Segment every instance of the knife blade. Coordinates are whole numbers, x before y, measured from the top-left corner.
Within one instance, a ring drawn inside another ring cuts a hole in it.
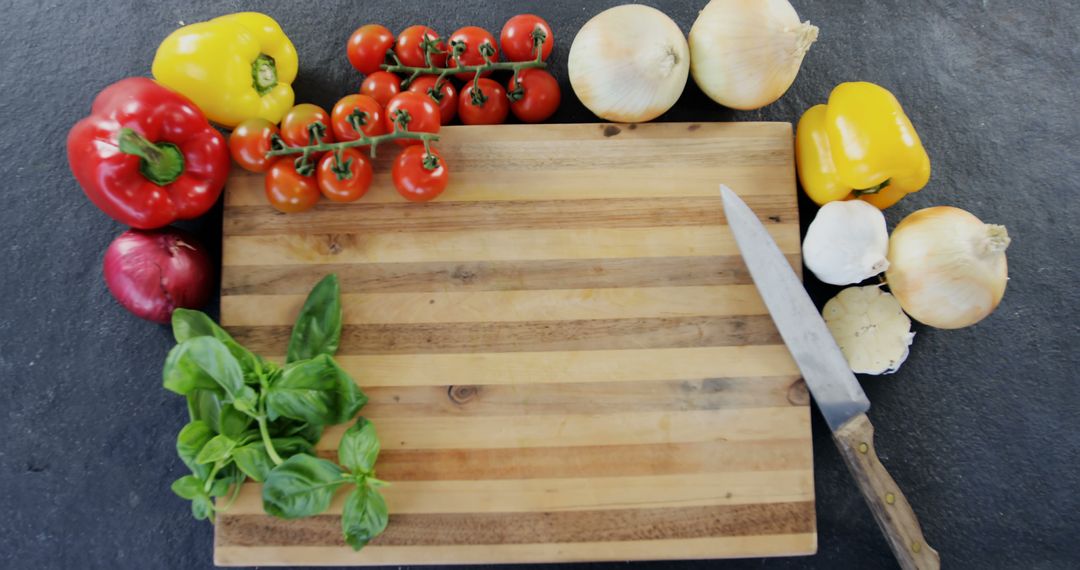
[[[759,293],[831,431],[842,455],[902,569],[940,569],[940,559],[937,552],[927,545],[917,518],[906,499],[877,457],[873,444],[873,427],[866,415],[870,403],[814,304],[784,255],[753,211],[727,186],[721,185],[720,190],[727,222]]]

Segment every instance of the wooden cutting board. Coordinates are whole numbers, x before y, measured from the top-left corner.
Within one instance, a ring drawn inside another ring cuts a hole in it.
[[[384,448],[378,464],[391,514],[387,532],[358,554],[343,544],[339,520],[341,495],[325,516],[287,522],[262,514],[259,485],[249,484],[216,526],[215,561],[221,565],[491,563],[739,557],[808,554],[817,549],[808,394],[750,279],[724,219],[717,186],[722,182],[736,190],[759,215],[796,268],[801,268],[791,126],[785,123],[558,125],[445,128],[438,146],[453,171],[449,190],[432,204],[408,204],[394,192],[389,175],[394,148],[385,148],[371,192],[356,204],[320,203],[311,213],[281,215],[265,203],[261,176],[236,171],[228,184],[224,221],[221,321],[246,346],[266,355],[283,355],[291,325],[310,287],[330,271],[342,279],[345,322],[339,360],[371,398],[363,413],[375,422]],[[344,426],[328,429],[317,449],[332,459]]]

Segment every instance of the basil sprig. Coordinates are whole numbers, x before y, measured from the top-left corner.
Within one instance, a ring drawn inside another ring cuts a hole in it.
[[[228,509],[246,478],[263,484],[264,511],[287,520],[324,513],[338,488],[351,487],[343,508],[342,527],[346,542],[358,550],[383,531],[389,521],[386,503],[378,489],[386,484],[375,477],[375,464],[380,446],[373,424],[361,416],[346,430],[339,447],[339,464],[315,456],[314,446],[326,426],[351,421],[368,399],[333,358],[340,344],[342,319],[339,284],[336,275],[329,275],[318,283],[310,293],[293,328],[283,368],[244,348],[204,313],[180,308],[173,313],[172,325],[177,344],[170,352],[163,367],[163,387],[187,398],[189,421],[177,436],[177,454],[191,472],[172,483],[173,492],[191,502],[194,518],[214,520],[215,513]],[[226,501],[213,501],[229,494]]]

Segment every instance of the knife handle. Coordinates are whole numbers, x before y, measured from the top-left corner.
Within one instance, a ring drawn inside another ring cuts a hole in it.
[[[878,458],[874,449],[873,436],[874,429],[868,417],[864,413],[854,417],[834,432],[834,438],[850,471],[886,538],[901,568],[905,570],[940,570],[939,553],[927,544],[916,516],[907,500]]]

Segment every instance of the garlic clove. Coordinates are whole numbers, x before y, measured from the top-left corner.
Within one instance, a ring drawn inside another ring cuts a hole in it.
[[[854,372],[875,375],[894,373],[908,357],[914,334],[911,330],[911,321],[903,311],[897,299],[877,286],[847,287],[825,305],[823,315],[826,324]]]
[[[829,284],[842,285],[858,283],[886,271],[889,266],[888,255],[889,239],[884,215],[875,207],[863,201],[853,200],[830,202],[821,207],[808,229],[803,245],[803,261],[819,280]]]

